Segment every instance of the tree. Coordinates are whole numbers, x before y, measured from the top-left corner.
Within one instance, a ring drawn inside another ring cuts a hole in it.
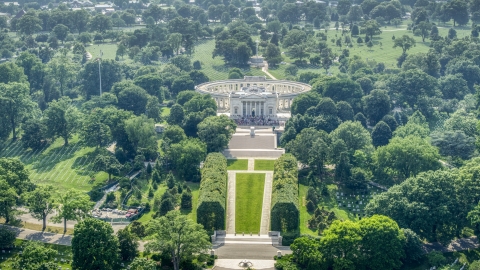
[[[118,95],[118,104],[119,108],[126,110],[132,111],[134,114],[139,115],[145,113],[149,95],[144,89],[135,85],[131,85],[131,86],[122,90]]]
[[[110,17],[102,14],[96,14],[90,21],[90,28],[92,32],[97,31],[103,34],[105,34],[107,30],[113,29],[112,28],[112,21]]]
[[[140,115],[142,116],[133,117],[125,121],[125,131],[135,153],[139,150],[142,150],[146,158],[150,159],[155,157],[156,153],[158,147],[156,139],[156,134],[154,128],[154,122],[152,119],[148,119],[145,115]]]
[[[359,248],[362,238],[361,233],[361,229],[358,223],[347,220],[342,222],[335,220],[329,228],[323,231],[323,236],[320,241],[320,252],[324,255],[328,265],[333,265],[334,269],[355,269],[355,265],[358,261],[357,260],[362,257]]]
[[[422,42],[425,42],[425,38],[429,36],[430,35],[430,31],[432,28],[432,24],[428,22],[424,21],[422,21],[416,26],[416,30],[414,30],[414,33],[418,33],[422,38]]]
[[[431,134],[432,140],[432,145],[439,147],[439,151],[442,156],[447,156],[458,157],[466,160],[471,157],[475,149],[475,138],[466,136],[464,132],[460,130],[456,130],[454,131],[435,132]]]
[[[362,10],[361,6],[357,5],[353,6],[351,6],[348,13],[347,14],[347,19],[351,22],[356,22],[361,20],[364,14]],[[358,27],[357,25],[357,29],[358,31]]]
[[[352,4],[350,0],[340,0],[337,5],[337,11],[339,15],[347,15],[347,12],[348,14],[350,7],[351,9]]]
[[[182,35],[179,33],[173,33],[171,34],[170,34],[167,41],[168,43],[173,49],[176,53],[178,56],[179,52],[182,42]]]
[[[380,26],[376,20],[368,20],[370,21],[366,21],[363,27],[365,29],[365,33],[367,37],[369,37],[370,40],[372,40],[374,35],[379,35],[382,33],[380,29]]]
[[[382,90],[373,90],[367,95],[362,98],[363,107],[364,111],[367,116],[369,120],[370,125],[374,125],[388,113],[390,112],[390,98],[386,91]]]
[[[181,125],[182,122],[184,118],[184,111],[181,105],[177,104],[174,104],[171,108],[170,113],[167,119],[167,123],[168,123],[171,125]]]
[[[288,33],[283,39],[282,46],[286,48],[287,48],[294,45],[299,45],[307,41],[307,36],[305,32],[301,30],[295,29],[290,30]]]
[[[381,121],[375,125],[375,126],[372,132],[372,141],[374,146],[376,147],[386,145],[392,137],[392,133],[390,128],[385,122]]]
[[[53,138],[60,135],[64,140],[64,146],[68,146],[68,140],[77,129],[79,122],[80,118],[80,114],[77,108],[71,105],[71,99],[64,97],[58,100],[54,100],[50,103],[48,108],[44,112],[44,120],[47,127],[47,135]]]
[[[305,269],[321,269],[323,261],[322,255],[319,250],[320,245],[320,241],[315,238],[307,236],[303,236],[294,240],[294,242],[290,246],[291,251],[292,249],[292,254],[296,262]]]
[[[24,194],[24,198],[26,203],[26,206],[32,216],[37,219],[43,221],[42,231],[46,230],[46,223],[47,215],[51,214],[56,207],[55,202],[55,188],[50,185],[45,186],[38,186],[32,191],[28,192]]]
[[[198,124],[198,135],[200,139],[206,143],[207,147],[207,152],[222,151],[227,145],[236,129],[236,125],[232,120],[225,116],[212,116],[206,118]]]
[[[360,122],[346,121],[339,125],[338,128],[333,131],[330,135],[333,141],[337,139],[340,139],[344,141],[347,147],[348,151],[352,154],[357,150],[361,150],[366,148],[371,147],[372,140],[368,131],[362,126]]]
[[[361,98],[363,94],[360,84],[350,79],[345,79],[335,78],[323,82],[319,81],[313,85],[313,89],[320,93],[322,93],[324,97],[328,97],[335,101],[335,102],[344,101],[348,102],[355,110],[360,109],[361,105]]]
[[[90,99],[91,95],[99,95],[99,71],[98,62],[94,61],[88,61],[80,72],[78,78],[80,82],[82,89],[88,99]],[[102,59],[100,69],[101,77],[101,81],[102,91],[109,91],[115,83],[121,81],[123,75],[122,68],[119,63],[113,60],[107,59]]]
[[[200,163],[204,160],[207,154],[207,147],[204,143],[197,139],[186,139],[177,144],[172,144],[168,152],[168,155],[172,162],[174,167],[182,178],[186,180],[198,180],[199,167]]]
[[[152,73],[148,74],[136,77],[134,80],[134,84],[141,87],[142,88],[147,91],[147,93],[158,98],[160,103],[164,102],[163,101],[163,92],[161,87],[162,83],[162,80],[160,76],[156,74]]]
[[[407,50],[415,46],[416,42],[415,39],[407,35],[403,35],[401,38],[397,38],[394,40],[394,44],[393,48],[399,47],[402,48],[403,54],[406,54]]]
[[[138,248],[139,244],[136,238],[127,228],[118,231],[117,234],[119,244],[120,252],[120,256],[123,261],[131,261],[137,256],[138,252]]]
[[[69,56],[68,58],[66,54],[61,54],[58,56],[53,58],[48,64],[47,72],[55,81],[59,83],[61,96],[65,95],[64,94],[65,87],[74,80],[78,72],[79,68],[71,59]],[[98,68],[97,71],[98,73]]]
[[[401,259],[405,256],[403,248],[405,241],[405,237],[402,230],[398,226],[397,222],[386,216],[374,215],[363,219],[358,222],[360,226],[362,238],[361,243],[362,249],[368,251],[361,259],[363,264],[374,269],[398,269],[402,264]]]
[[[16,233],[7,226],[1,226],[0,229],[0,249],[4,250],[5,249],[10,247],[14,244],[16,237]]]
[[[72,262],[72,268],[81,270],[94,269],[115,269],[118,262],[119,243],[117,237],[112,235],[113,234],[113,230],[109,223],[93,218],[88,218],[80,222],[75,227],[72,242],[72,251],[73,255]]]
[[[32,35],[42,30],[41,22],[42,21],[33,14],[35,13],[27,13],[18,20],[17,25],[16,25],[19,32],[26,35]]]
[[[58,212],[52,219],[53,222],[60,223],[63,219],[64,229],[64,234],[66,231],[67,220],[75,220],[79,222],[86,217],[87,217],[94,203],[90,201],[90,197],[86,194],[82,192],[75,190],[71,189],[61,193],[56,197],[57,208]]]
[[[416,177],[412,177],[400,184],[392,187],[387,191],[374,197],[366,206],[365,211],[369,214],[380,214],[388,216],[395,220],[402,227],[408,228],[429,241],[438,241],[443,243],[447,243],[451,240],[464,228],[463,224],[467,214],[461,212],[460,201],[456,198],[455,181],[456,177],[452,171],[446,171],[439,170],[420,173]]]
[[[190,256],[195,253],[200,253],[205,251],[211,247],[208,235],[201,225],[196,223],[185,216],[181,215],[179,211],[170,211],[167,215],[153,220],[149,224],[147,232],[150,236],[151,241],[146,244],[148,250],[169,252],[172,257],[174,268],[176,270],[180,270],[180,263],[186,256]]]
[[[377,175],[381,175],[385,174],[391,178],[389,181],[400,182],[407,178],[418,174],[423,171],[434,170],[440,168],[439,157],[440,159],[437,148],[433,147],[423,138],[412,136],[408,136],[404,138],[395,137],[385,146],[377,148],[373,156],[374,162],[377,169]],[[387,180],[384,176],[383,179]]]
[[[405,243],[403,248],[405,253],[405,261],[409,263],[416,262],[417,262],[423,257],[424,253],[423,247],[423,243],[422,241],[416,233],[410,229],[402,229],[403,233],[405,237]]]
[[[12,132],[14,141],[17,137],[16,128],[20,123],[28,114],[33,112],[35,108],[35,104],[31,100],[29,96],[29,89],[28,84],[22,83],[12,82],[7,84],[0,83],[0,103],[1,107],[0,110],[10,125],[9,131],[13,131]],[[10,132],[7,133],[8,136]]]
[[[274,67],[281,63],[283,59],[280,49],[275,44],[269,43],[267,46],[266,51],[264,56],[269,65],[269,66]]]
[[[32,241],[27,241],[23,247],[22,253],[19,257],[19,260],[14,263],[14,267],[17,269],[23,269],[30,270],[39,269],[52,270],[58,268],[58,264],[52,262],[58,252],[55,250],[45,246],[43,243]]]
[[[75,29],[79,32],[77,33],[81,33],[87,30],[87,26],[89,21],[90,21],[90,14],[87,10],[83,9],[81,9],[73,12],[72,17],[72,21],[74,28]]]
[[[135,258],[131,264],[129,265],[131,270],[156,270],[157,268],[157,263],[153,260],[146,258]]]
[[[52,30],[52,32],[55,36],[58,39],[62,41],[62,45],[69,32],[69,28],[66,26],[62,24],[57,24]]]
[[[82,127],[80,131],[80,136],[82,141],[88,146],[99,148],[107,145],[112,142],[112,137],[110,129],[108,125],[103,122],[105,122],[104,118],[103,111],[99,110],[94,110],[89,113],[82,122]]]
[[[462,0],[453,0],[453,1],[446,3],[443,7],[443,13],[444,11],[446,17],[449,18],[453,19],[454,23],[454,27],[455,27],[457,22],[460,25],[465,25],[468,23],[469,19],[468,5],[468,1]]]
[[[416,104],[418,99],[423,96],[427,96],[432,97],[436,95],[437,82],[435,78],[418,69],[414,69],[401,72],[397,75],[391,77],[387,83],[391,93],[390,95],[395,97],[397,105],[398,104],[406,103],[412,107]]]
[[[470,91],[468,87],[467,81],[463,79],[461,74],[457,74],[453,75],[449,74],[440,78],[438,81],[439,83],[439,87],[445,99],[453,99],[462,100],[466,94],[468,94]]]
[[[110,183],[111,179],[112,174],[113,175],[118,176],[122,167],[122,166],[118,160],[114,156],[109,153],[99,155],[95,158],[94,165],[94,169],[98,171],[103,171],[107,173],[108,175],[108,180]]]
[[[10,220],[13,216],[15,209],[16,201],[17,197],[17,193],[14,188],[9,185],[7,181],[0,179],[0,217],[4,218],[6,223],[8,224]]]

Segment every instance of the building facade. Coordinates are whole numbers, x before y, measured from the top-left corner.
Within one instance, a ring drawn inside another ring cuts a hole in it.
[[[246,117],[266,117],[281,120],[287,120],[290,116],[290,107],[294,98],[298,95],[311,90],[311,86],[307,84],[293,81],[283,80],[267,80],[265,76],[245,76],[244,79],[237,79],[225,80],[203,83],[195,87],[196,91],[203,94],[210,94],[217,104],[218,109],[217,114],[225,114],[234,119]]]

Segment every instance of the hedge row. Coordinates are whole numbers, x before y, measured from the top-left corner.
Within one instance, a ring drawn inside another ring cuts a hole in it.
[[[201,181],[199,191],[199,195],[197,211],[197,222],[203,225],[208,232],[212,232],[215,230],[225,230],[225,215],[227,191],[227,180],[228,176],[227,169],[227,162],[225,157],[219,153],[209,153],[207,156],[201,171]]]
[[[274,168],[272,192],[271,225],[271,231],[280,231],[284,232],[297,230],[299,227],[299,216],[298,193],[298,167],[296,158],[290,154],[285,154],[275,161]]]

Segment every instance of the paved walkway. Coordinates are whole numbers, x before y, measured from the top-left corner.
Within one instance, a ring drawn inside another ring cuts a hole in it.
[[[255,160],[253,158],[249,158],[248,161],[248,171],[254,171],[254,166]]]
[[[273,172],[269,172],[265,174],[264,194],[263,197],[262,212],[260,230],[260,234],[263,235],[267,235],[270,230],[270,222],[271,204],[272,188],[273,176]]]
[[[236,179],[236,172],[234,171],[228,171],[228,182],[227,187],[228,191],[227,196],[227,218],[226,216],[227,222],[227,227],[226,231],[230,234],[234,234],[235,232],[235,201]]]

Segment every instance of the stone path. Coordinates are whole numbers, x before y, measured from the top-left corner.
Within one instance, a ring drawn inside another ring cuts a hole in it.
[[[236,172],[234,171],[228,171],[228,182],[227,187],[228,191],[227,208],[227,225],[226,230],[228,234],[234,234],[235,232],[235,203],[236,181]]]
[[[215,263],[215,269],[246,269],[243,267],[238,266],[241,260],[237,259],[217,259]],[[271,260],[247,260],[252,263],[252,267],[255,269],[275,269],[274,266],[275,261]]]
[[[250,171],[254,171],[254,166],[255,160],[253,158],[249,158],[248,161],[248,169],[246,170]]]
[[[265,174],[264,194],[263,197],[262,212],[260,230],[260,234],[262,235],[266,235],[270,229],[270,216],[272,188],[273,176],[273,172],[269,172]]]

